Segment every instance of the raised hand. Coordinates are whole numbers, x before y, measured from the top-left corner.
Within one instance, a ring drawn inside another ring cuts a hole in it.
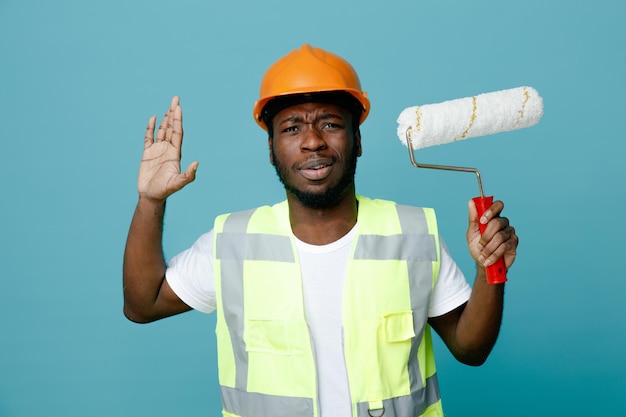
[[[140,196],[154,200],[164,200],[169,196],[194,180],[198,162],[192,162],[182,174],[180,170],[181,149],[183,136],[182,119],[182,109],[179,102],[179,97],[175,96],[172,100],[170,106],[159,127],[155,139],[154,134],[156,119],[154,115],[149,120],[144,139],[144,149],[138,177],[138,191]]]

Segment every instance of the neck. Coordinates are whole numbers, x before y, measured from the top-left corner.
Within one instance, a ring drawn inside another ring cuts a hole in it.
[[[297,238],[304,242],[315,245],[322,245],[331,243],[339,239],[348,233],[356,224],[358,211],[358,204],[354,190],[346,190],[345,197],[341,199],[337,205],[329,208],[317,209],[304,206],[300,201],[291,194],[287,192],[287,198],[289,206],[289,211],[291,227],[294,234]]]

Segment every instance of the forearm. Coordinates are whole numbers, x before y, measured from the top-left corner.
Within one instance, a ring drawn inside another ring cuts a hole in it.
[[[132,321],[144,322],[152,320],[150,312],[156,301],[165,276],[166,266],[162,250],[163,219],[165,210],[165,201],[157,201],[140,197],[130,226],[124,255],[123,272],[124,304],[124,314]]]
[[[485,269],[477,264],[477,271],[471,296],[459,318],[455,332],[457,355],[465,364],[480,365],[486,360],[494,345],[498,336],[502,318],[504,291],[504,284],[487,284]]]

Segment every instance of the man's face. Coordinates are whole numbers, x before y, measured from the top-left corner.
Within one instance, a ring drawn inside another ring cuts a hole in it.
[[[352,116],[347,110],[338,105],[319,103],[305,103],[286,108],[276,114],[272,121],[274,135],[269,140],[271,162],[275,166],[277,173],[287,192],[297,198],[304,206],[312,208],[329,208],[339,203],[348,190],[354,190],[354,178],[357,157],[361,155],[360,133],[354,133],[352,129]]]

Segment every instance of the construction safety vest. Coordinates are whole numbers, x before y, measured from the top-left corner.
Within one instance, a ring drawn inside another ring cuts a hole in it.
[[[407,206],[357,196],[359,203],[357,230],[345,278],[343,301],[343,340],[353,417],[381,416],[392,417],[443,416],[429,329],[427,322],[431,293],[439,272],[440,248],[434,210]],[[215,221],[214,264],[216,276],[218,368],[224,417],[319,417],[315,356],[310,339],[303,302],[301,271],[289,220],[288,205],[285,201],[276,205],[220,216]]]

